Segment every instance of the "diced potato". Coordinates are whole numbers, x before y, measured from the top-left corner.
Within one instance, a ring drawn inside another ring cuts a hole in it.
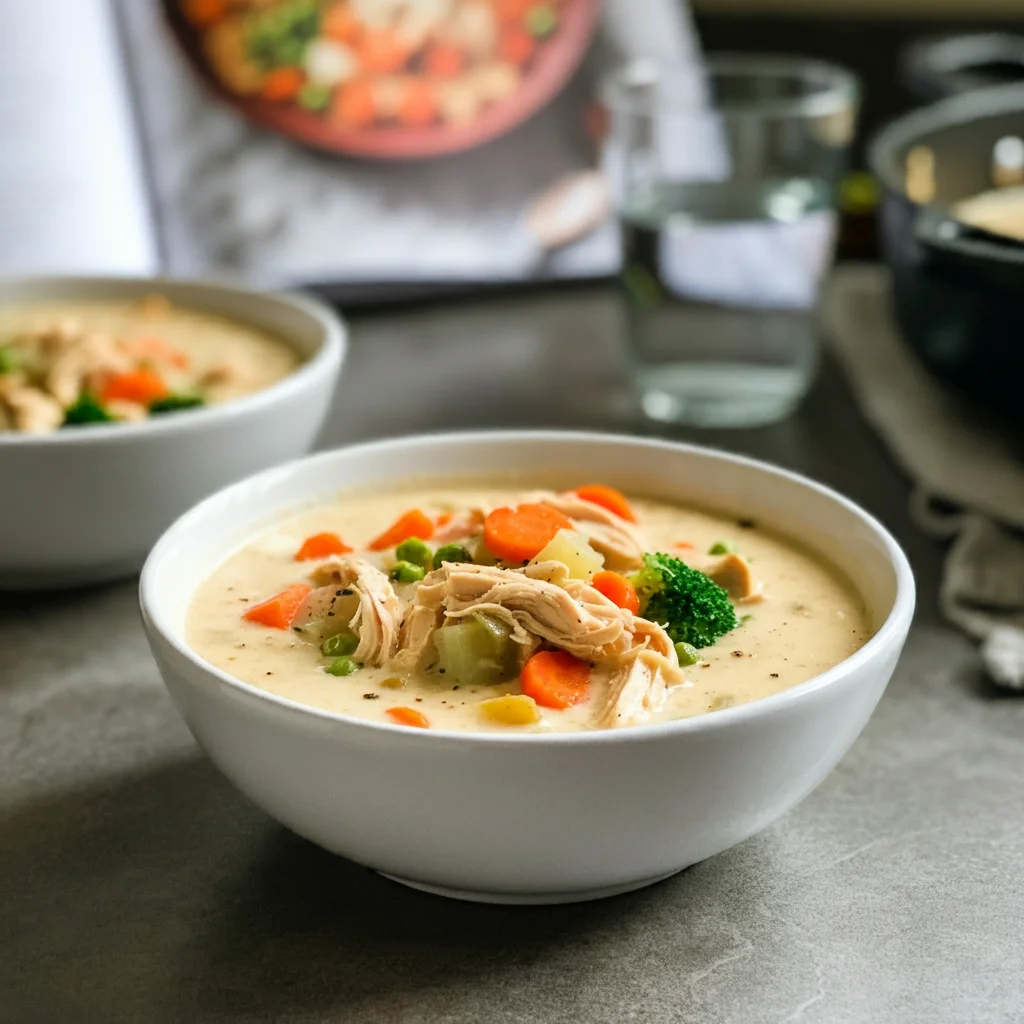
[[[483,615],[476,616],[446,625],[434,633],[434,642],[439,656],[438,665],[450,680],[460,685],[491,685],[513,677],[515,673],[512,664],[515,644],[509,639],[507,631],[503,631],[503,624]]]
[[[573,531],[561,529],[533,560],[533,564],[551,560],[560,561],[567,566],[572,579],[589,580],[604,566],[604,556],[592,548],[585,537]]]
[[[541,720],[540,713],[533,698],[522,694],[510,694],[481,701],[479,706],[482,714],[491,721],[514,726],[535,724]]]

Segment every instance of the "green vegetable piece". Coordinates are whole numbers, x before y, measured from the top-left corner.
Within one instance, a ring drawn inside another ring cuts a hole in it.
[[[558,22],[558,17],[554,8],[547,4],[538,4],[530,8],[526,13],[523,23],[528,33],[536,37],[545,37],[556,30]]]
[[[621,271],[620,280],[629,301],[638,309],[651,309],[661,304],[664,296],[662,289],[655,277],[642,265],[634,263],[626,267]]]
[[[154,401],[148,406],[150,414],[155,415],[194,408],[204,405],[204,399],[199,396],[173,393],[165,397]]]
[[[453,543],[445,545],[438,549],[434,556],[434,565],[439,567],[443,562],[460,563],[473,563],[473,558],[468,550],[462,545]]]
[[[389,576],[391,580],[401,583],[412,583],[423,579],[426,573],[423,567],[407,561],[399,561],[389,570]]]
[[[76,402],[65,410],[65,417],[64,426],[84,425],[107,422],[112,422],[114,418],[105,409],[95,396],[83,391]]]
[[[448,679],[461,686],[474,686],[491,685],[513,678],[516,674],[514,663],[515,645],[506,624],[490,616],[477,615],[448,625],[436,631],[434,640],[438,655],[438,668]]]
[[[429,546],[421,539],[413,537],[402,542],[396,549],[396,558],[399,563],[406,562],[428,571],[433,567],[433,554]]]
[[[712,555],[723,555],[731,553],[736,550],[730,542],[720,540],[714,543],[709,549],[708,553]]]
[[[680,560],[661,553],[646,553],[644,557],[644,568],[631,578],[641,603],[641,614],[646,618],[663,625],[674,643],[688,643],[697,649],[709,646],[738,625],[736,614],[727,592],[706,575],[688,566]]]
[[[19,368],[19,362],[17,356],[12,345],[0,345],[0,374],[9,373]]]
[[[341,656],[334,659],[330,665],[326,666],[325,671],[330,674],[341,677],[351,675],[360,670],[362,666],[349,656]]]
[[[702,659],[696,647],[689,643],[683,642],[679,642],[674,645],[677,655],[678,661],[681,666],[690,666],[699,663]]]
[[[311,112],[319,112],[324,110],[329,106],[332,94],[331,87],[314,83],[306,83],[301,87],[297,97],[298,104],[304,109]]]
[[[335,657],[353,654],[358,647],[359,639],[354,633],[345,631],[330,637],[323,642],[320,649],[325,656]]]

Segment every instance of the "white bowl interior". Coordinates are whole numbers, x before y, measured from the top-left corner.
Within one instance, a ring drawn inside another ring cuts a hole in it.
[[[206,500],[176,523],[154,549],[143,577],[143,597],[158,626],[183,646],[186,611],[196,588],[232,553],[282,515],[352,488],[412,479],[531,474],[563,477],[566,487],[595,479],[630,491],[746,517],[789,536],[833,563],[859,590],[876,633],[893,611],[901,579],[910,583],[908,600],[913,601],[911,573],[899,548],[879,524],[845,498],[806,479],[748,459],[695,447],[613,436],[531,433],[426,436],[377,442],[322,454],[257,475]]]

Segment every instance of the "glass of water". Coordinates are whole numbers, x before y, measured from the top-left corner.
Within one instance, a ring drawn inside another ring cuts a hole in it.
[[[629,313],[630,341],[636,387],[645,413],[653,419],[708,427],[751,426],[778,421],[795,408],[813,381],[819,350],[817,312],[820,287],[833,259],[836,230],[835,190],[845,169],[856,120],[859,90],[856,78],[841,68],[813,60],[751,56],[711,57],[698,70],[638,59],[618,69],[604,81],[603,100],[610,117],[603,162],[616,197],[623,238],[622,288]]]

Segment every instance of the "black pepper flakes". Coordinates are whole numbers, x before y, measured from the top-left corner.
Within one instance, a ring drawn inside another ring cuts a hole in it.
[[[740,650],[733,650],[731,653],[733,657],[741,658],[744,657],[744,653]]]
[[[770,677],[773,678],[779,678],[779,673],[775,672],[771,673],[770,672]]]
[[[417,702],[422,702],[424,698],[420,697],[416,697],[415,700]]]
[[[267,671],[266,674],[267,676],[271,676],[273,674],[271,671]]]
[[[748,518],[742,518],[737,520],[737,526],[742,529],[753,529],[757,526],[755,520]]]
[[[369,700],[373,700],[378,699],[380,695],[376,693],[365,693],[362,695],[363,699]]]

